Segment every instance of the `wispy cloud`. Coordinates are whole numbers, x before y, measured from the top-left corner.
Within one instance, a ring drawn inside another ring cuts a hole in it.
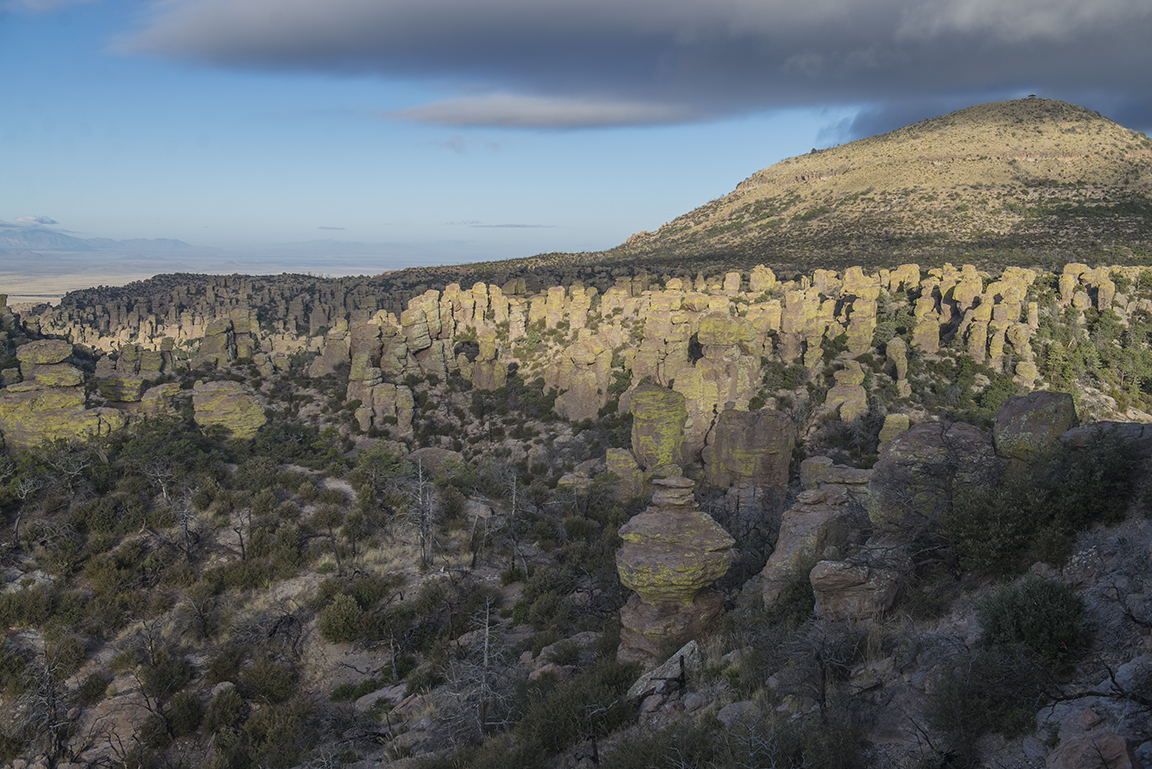
[[[499,0],[157,0],[139,29],[118,40],[118,50],[195,61],[221,67],[397,77],[447,88],[449,97],[431,104],[395,106],[381,111],[388,118],[446,125],[515,128],[588,128],[698,121],[759,111],[824,104],[871,105],[878,114],[929,99],[950,107],[965,106],[993,95],[1034,93],[1072,99],[1083,95],[1132,113],[1146,112],[1152,55],[1146,32],[1152,27],[1152,3],[1141,0],[801,0]]]
[[[667,105],[605,101],[580,98],[520,96],[501,94],[497,95],[449,99],[425,105],[380,114],[384,118],[431,124],[512,128],[594,128],[611,126],[683,123],[689,116],[684,109]]]
[[[467,220],[463,221],[447,222],[447,226],[462,226],[472,228],[480,228],[519,229],[546,229],[555,228],[555,225],[513,223],[499,224],[489,224],[476,220]]]
[[[57,224],[56,220],[46,216],[37,215],[26,216],[18,217],[11,222],[0,220],[0,228],[31,228],[48,226]]]
[[[44,13],[52,11],[62,6],[88,2],[92,0],[0,0],[0,11],[30,11],[36,13]]]

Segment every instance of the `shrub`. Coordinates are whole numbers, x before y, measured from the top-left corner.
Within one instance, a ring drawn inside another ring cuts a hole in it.
[[[193,691],[185,691],[178,694],[172,699],[168,716],[169,728],[173,737],[180,737],[192,733],[198,728],[204,717],[205,711],[198,694]]]
[[[276,663],[268,659],[257,660],[251,667],[241,671],[240,682],[250,697],[274,704],[285,701],[292,694],[294,674],[291,668]]]
[[[1030,575],[1019,582],[1003,587],[980,602],[977,611],[985,645],[991,646],[1019,644],[1026,647],[1050,664],[1060,667],[1065,666],[1079,658],[1087,648],[1087,633],[1083,625],[1085,607],[1083,601],[1063,583]]]
[[[1012,737],[1030,732],[1035,726],[1035,714],[1046,698],[1045,673],[1023,646],[1000,646],[981,650],[972,657],[960,659],[958,664],[943,666],[934,681],[925,715],[930,726],[948,736],[951,742],[949,751],[956,754],[956,766],[969,765],[975,758],[975,740],[983,734],[993,731]]]
[[[215,733],[222,729],[235,727],[242,721],[245,715],[246,707],[243,699],[235,687],[229,687],[222,690],[215,696],[210,704],[203,722],[206,732]]]
[[[111,676],[101,670],[88,676],[78,689],[77,696],[80,704],[87,707],[95,704],[104,699],[108,688],[112,680]]]
[[[143,667],[140,672],[141,686],[145,693],[156,699],[167,699],[185,686],[192,678],[194,670],[189,662],[183,658],[173,658],[165,653],[160,653],[157,657],[155,664]]]
[[[322,612],[319,625],[322,637],[333,643],[349,643],[358,639],[364,630],[366,619],[366,615],[364,611],[352,596],[341,594],[335,597],[330,605]]]

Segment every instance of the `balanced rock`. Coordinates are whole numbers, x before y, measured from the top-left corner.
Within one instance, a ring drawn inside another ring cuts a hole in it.
[[[656,490],[652,505],[619,529],[624,544],[615,557],[622,584],[636,592],[622,611],[621,651],[637,660],[651,662],[668,643],[681,644],[713,628],[723,609],[723,596],[704,589],[726,573],[734,557],[732,537],[708,515],[696,509],[692,496],[693,483],[689,478],[673,477],[653,480]]]
[[[622,584],[638,593],[643,601],[650,605],[689,605],[701,590],[714,582],[726,573],[733,559],[732,547],[736,542],[710,517],[701,511],[652,506],[622,526],[619,533],[625,544],[617,553],[617,564]],[[654,483],[658,485],[674,479],[657,479]]]
[[[1042,456],[1057,446],[1061,435],[1076,426],[1077,420],[1074,402],[1070,394],[1057,392],[1041,391],[1007,399],[996,412],[993,433],[997,454],[1005,458],[1028,460]]]
[[[68,341],[51,339],[30,342],[19,347],[16,352],[16,356],[23,370],[31,366],[50,365],[62,363],[72,355],[73,345]]]

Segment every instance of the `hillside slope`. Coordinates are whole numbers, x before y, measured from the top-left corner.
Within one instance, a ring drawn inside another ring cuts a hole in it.
[[[655,258],[693,253],[774,262],[821,258],[887,261],[893,257],[1024,249],[1029,253],[1113,251],[1120,255],[1146,251],[1152,231],[1152,141],[1084,108],[1054,100],[1029,98],[975,106],[884,134],[782,161],[747,178],[732,192],[676,219],[652,233],[639,233],[613,252],[620,259]]]

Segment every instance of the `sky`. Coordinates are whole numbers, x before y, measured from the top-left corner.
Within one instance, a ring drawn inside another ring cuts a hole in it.
[[[782,159],[881,132],[978,103],[1038,94],[1092,108],[1130,128],[1152,132],[1152,2],[1145,0],[626,0],[0,0],[0,232],[45,231],[85,238],[170,238],[201,246],[269,254],[281,249],[318,256],[350,244],[369,244],[384,268],[608,249],[731,191],[742,179]]]

